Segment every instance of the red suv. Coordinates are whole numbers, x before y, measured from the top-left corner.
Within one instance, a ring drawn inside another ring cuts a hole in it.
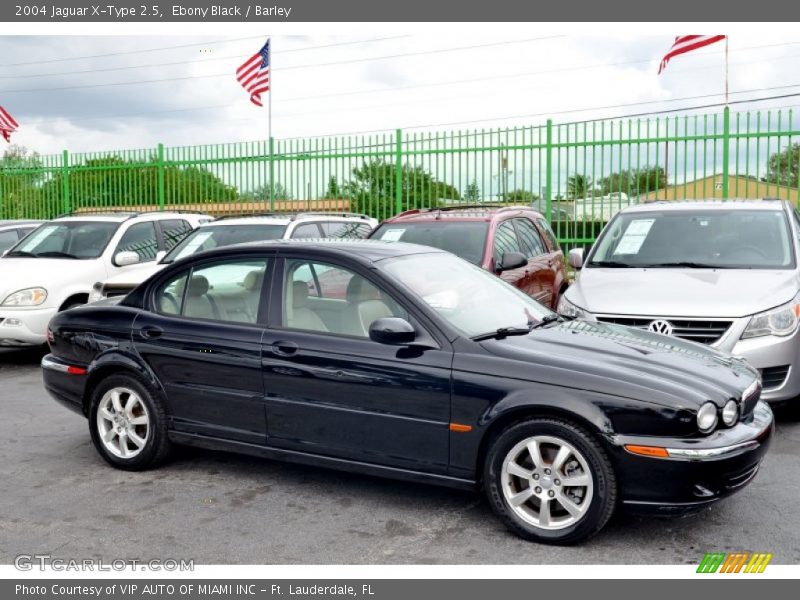
[[[409,210],[385,221],[370,234],[369,238],[390,241],[400,241],[430,246],[448,251],[499,276],[548,307],[556,308],[560,294],[567,288],[567,283],[562,251],[550,226],[541,214],[525,206],[463,206]]]

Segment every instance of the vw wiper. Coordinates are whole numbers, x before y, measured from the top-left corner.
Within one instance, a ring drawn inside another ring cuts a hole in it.
[[[587,264],[587,266],[609,267],[614,268],[630,268],[634,266],[630,264],[622,262],[616,261],[600,260],[602,261],[592,261]]]
[[[65,258],[78,259],[79,257],[75,255],[69,253],[58,251],[44,251],[46,252],[37,253],[36,256],[39,257],[61,257]]]
[[[525,327],[502,327],[494,331],[477,335],[470,338],[474,341],[480,341],[490,339],[501,339],[508,336],[519,335],[525,335],[531,332],[531,328]]]
[[[678,261],[676,262],[671,262],[657,263],[638,265],[642,268],[695,268],[722,269],[733,268],[725,265],[721,265],[689,261]]]
[[[8,252],[5,256],[8,257],[31,257],[35,258],[39,255],[33,253],[21,250],[16,250]]]

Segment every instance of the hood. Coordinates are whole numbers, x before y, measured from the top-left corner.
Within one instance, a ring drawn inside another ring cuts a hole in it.
[[[133,288],[139,285],[151,276],[168,265],[155,262],[148,262],[134,265],[123,268],[121,272],[103,281],[103,285],[116,286],[121,286]]]
[[[702,345],[616,325],[583,321],[570,321],[535,331],[526,336],[512,336],[499,340],[481,342],[485,349],[498,356],[541,365],[544,369],[537,369],[537,381],[635,399],[671,407],[695,410],[705,402],[711,400],[721,407],[731,398],[739,398],[758,376],[757,372],[744,361]],[[520,377],[519,371],[508,376]]]
[[[607,314],[677,317],[724,317],[735,318],[749,316],[790,301],[800,291],[800,279],[794,270],[726,269],[691,269],[589,268],[581,271],[577,281],[566,293],[567,300],[592,313]]]
[[[0,260],[0,302],[10,294],[22,289],[37,287],[41,287],[48,290],[48,298],[44,304],[49,304],[51,299],[57,300],[56,292],[77,282],[84,283],[86,289],[90,288],[97,280],[106,277],[105,268],[100,259],[88,259],[84,260],[72,259],[38,258],[11,258],[5,257]]]

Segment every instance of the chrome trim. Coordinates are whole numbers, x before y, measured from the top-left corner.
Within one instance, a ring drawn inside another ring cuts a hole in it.
[[[741,443],[717,448],[699,449],[690,449],[666,448],[670,458],[679,458],[698,461],[718,458],[738,453],[738,452],[755,448],[761,444],[756,440],[751,440]]]
[[[59,362],[58,362],[46,355],[42,358],[41,363],[41,367],[44,369],[55,371],[63,373],[68,373],[69,365]]]

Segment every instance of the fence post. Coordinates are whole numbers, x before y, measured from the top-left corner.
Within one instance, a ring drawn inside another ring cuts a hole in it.
[[[159,210],[164,212],[165,206],[165,175],[164,152],[164,147],[162,143],[159,142],[157,152],[157,163],[158,185],[158,194]]]
[[[403,211],[402,201],[402,130],[397,128],[396,132],[395,183],[395,215]]]
[[[723,116],[723,167],[722,196],[723,200],[727,200],[729,197],[729,170],[730,136],[730,110],[728,106],[725,106]]]
[[[270,212],[274,212],[274,153],[274,138],[270,137],[269,140],[269,169],[270,191],[269,197],[270,199]]]
[[[548,119],[546,126],[546,156],[545,165],[546,173],[545,192],[546,212],[545,216],[548,222],[552,222],[552,136],[552,119]]]
[[[63,150],[62,159],[62,185],[63,213],[67,214],[71,213],[69,191],[69,155],[67,150]]]

